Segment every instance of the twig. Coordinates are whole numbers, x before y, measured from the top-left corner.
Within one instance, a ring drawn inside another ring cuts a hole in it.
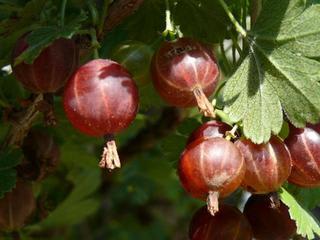
[[[100,42],[104,39],[102,38],[115,27],[120,24],[123,20],[134,13],[140,6],[144,1],[145,0],[117,0],[109,6],[108,10],[108,14],[103,24],[103,28],[98,33],[98,39]]]
[[[218,0],[221,5],[224,9],[229,18],[233,24],[236,30],[244,37],[248,36],[246,31],[238,22],[234,16],[229,9],[228,5],[226,4],[224,0]]]
[[[27,134],[33,122],[36,118],[39,112],[38,107],[39,103],[41,103],[44,99],[43,95],[39,94],[34,100],[33,102],[26,111],[24,115],[15,123],[9,131],[1,147],[4,148],[10,145],[20,146],[22,143],[24,138]]]

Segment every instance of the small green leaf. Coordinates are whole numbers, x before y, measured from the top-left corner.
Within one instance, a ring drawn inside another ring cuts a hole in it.
[[[296,221],[297,229],[297,233],[308,239],[314,239],[316,234],[320,236],[320,228],[319,223],[312,215],[307,208],[295,199],[286,189],[282,188],[279,192],[281,200],[286,204],[289,208],[290,217],[294,220]]]
[[[12,149],[10,148],[0,152],[0,198],[2,198],[6,192],[9,192],[15,186],[16,180],[16,170],[13,168],[16,166],[20,163],[22,157],[22,153],[20,149]]]

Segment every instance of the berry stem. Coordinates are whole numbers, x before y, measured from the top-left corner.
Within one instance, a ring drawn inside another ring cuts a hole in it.
[[[61,16],[60,23],[61,27],[64,27],[65,13],[66,8],[67,0],[62,0],[61,11]]]
[[[44,99],[38,105],[38,110],[43,113],[43,114],[45,125],[50,126],[54,126],[57,124],[57,120],[54,113],[54,97],[52,93],[46,93],[48,94],[44,94]]]
[[[208,117],[215,118],[216,116],[213,105],[210,103],[206,96],[203,92],[203,91],[200,87],[196,87],[195,89],[194,87],[193,93],[196,99],[200,112],[204,114],[204,116]]]
[[[280,206],[280,200],[279,196],[277,192],[273,192],[269,194],[270,201],[271,201],[270,205],[272,209],[278,209]]]
[[[229,8],[225,2],[224,0],[218,0],[220,4],[223,8],[231,21],[233,24],[236,30],[244,37],[248,36],[246,31],[238,22],[229,9]]]
[[[103,31],[104,25],[104,23],[108,15],[108,10],[110,2],[110,0],[104,0],[103,3],[102,15],[101,16],[98,28],[98,36],[102,36],[101,35]]]
[[[238,126],[236,123],[231,130],[226,132],[226,135],[225,139],[229,141],[237,136],[235,134],[238,128]]]
[[[103,152],[101,160],[98,165],[102,168],[106,168],[110,170],[112,170],[116,168],[120,168],[121,166],[120,159],[118,154],[116,145],[115,141],[114,136],[113,134],[109,134],[105,136],[106,142]]]
[[[162,34],[163,37],[168,40],[171,41],[175,40],[177,37],[177,32],[171,17],[171,14],[169,0],[165,0],[166,8],[165,14],[166,18],[166,27]]]
[[[214,216],[219,210],[219,201],[218,203],[219,196],[219,192],[213,191],[209,191],[209,193],[207,199],[207,208],[211,215]]]
[[[174,27],[171,19],[171,13],[170,9],[169,0],[165,0],[166,6],[166,12],[165,10],[166,18],[166,27],[165,31],[169,31],[173,32],[174,31]]]

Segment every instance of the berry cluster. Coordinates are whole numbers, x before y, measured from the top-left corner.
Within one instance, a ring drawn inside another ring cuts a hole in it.
[[[290,125],[290,134],[284,141],[276,136],[272,136],[268,143],[256,144],[236,133],[236,128],[217,120],[212,120],[205,123],[192,133],[182,154],[178,166],[178,174],[183,187],[193,197],[207,201],[207,209],[201,208],[195,215],[190,226],[190,239],[249,239],[253,236],[257,239],[287,239],[295,234],[295,223],[290,219],[287,208],[280,202],[271,207],[272,202],[267,194],[276,192],[286,180],[301,187],[313,187],[320,186],[320,125],[309,125],[302,130]],[[135,118],[138,111],[139,98],[138,89],[132,76],[123,65],[144,79],[146,73],[140,73],[137,63],[118,60],[123,64],[107,59],[94,59],[77,68],[79,54],[74,42],[69,39],[58,39],[40,53],[32,64],[20,63],[12,68],[17,79],[29,90],[34,93],[54,93],[63,88],[63,105],[67,117],[75,128],[87,135],[105,137],[106,142],[101,160],[99,164],[101,168],[113,169],[121,166],[113,134],[117,133],[127,128]],[[219,69],[215,56],[208,46],[190,38],[181,38],[173,41],[163,43],[153,56],[151,64],[151,75],[155,89],[166,102],[177,107],[197,107],[207,117],[216,118],[216,111],[207,98],[215,91],[219,76]],[[51,139],[38,133],[30,133],[24,144],[26,158],[18,169],[20,178],[27,180],[41,180],[56,167],[59,151]],[[243,214],[236,208],[219,203],[219,199],[226,197],[241,187],[253,194],[247,202]],[[27,33],[17,43],[13,53],[14,59],[29,47],[26,42]],[[31,191],[28,187],[21,189],[21,183],[18,183],[17,188],[0,203],[5,204],[8,198],[14,198],[15,194],[19,195],[21,191]],[[22,212],[29,216],[35,202],[30,196],[30,209]],[[151,57],[150,50],[144,48],[147,58],[142,60],[147,64]],[[18,218],[15,224],[9,227],[13,229],[20,227],[21,222]],[[118,49],[123,55],[128,56],[127,49]],[[1,223],[4,227],[7,223]]]

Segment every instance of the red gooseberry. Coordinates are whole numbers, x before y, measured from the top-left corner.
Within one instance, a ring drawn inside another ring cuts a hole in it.
[[[248,221],[244,215],[235,207],[223,204],[222,204],[218,213],[214,217],[209,213],[205,207],[200,208],[194,215],[191,221],[189,229],[189,240],[225,240],[229,239],[238,240],[252,240],[252,232],[251,227]]]
[[[259,194],[277,191],[278,188],[286,181],[290,174],[291,170],[291,157],[289,152],[287,148],[283,142],[278,137],[272,136],[268,143],[258,144],[253,144],[250,140],[246,139],[242,139],[238,140],[235,144],[242,154],[246,162],[246,171],[245,176],[243,180],[242,186],[246,188],[250,192]]]
[[[118,156],[114,139],[112,134],[127,128],[134,119],[137,113],[139,96],[137,88],[129,73],[119,64],[110,60],[97,59],[89,62],[82,66],[75,72],[66,85],[64,93],[64,109],[68,118],[74,127],[84,133],[93,136],[106,136],[107,141],[102,158],[99,165],[104,168],[112,169],[116,167],[120,167],[120,161]]]
[[[174,106],[181,107],[189,107],[198,106],[203,113],[207,116],[215,117],[212,104],[208,101],[207,97],[211,95],[215,89],[218,81],[219,69],[215,58],[212,51],[205,45],[191,38],[179,38],[178,40],[163,43],[155,54],[152,61],[151,68],[151,74],[154,85],[157,91],[166,102]]]
[[[22,62],[14,66],[13,63],[13,72],[18,81],[22,83],[25,88],[34,93],[53,93],[63,87],[66,82],[78,65],[78,50],[73,40],[69,39],[61,38],[56,40],[50,45],[44,49],[42,51],[38,57],[34,60],[32,64],[29,64]],[[24,52],[28,47],[27,38],[30,34],[24,34],[17,42],[13,51],[13,59],[14,59]]]
[[[189,144],[181,155],[178,167],[178,173],[182,184],[185,190],[192,196],[200,199],[207,200],[208,209],[213,216],[218,210],[218,198],[227,196],[237,189],[241,183],[245,172],[245,162],[239,150],[235,147],[233,143],[223,138],[211,138],[207,139],[201,138]]]
[[[290,126],[290,131],[289,136],[285,139],[285,143],[287,146],[291,154],[293,166],[291,174],[288,181],[301,187],[320,187],[320,124],[317,125],[309,125],[303,129]]]

